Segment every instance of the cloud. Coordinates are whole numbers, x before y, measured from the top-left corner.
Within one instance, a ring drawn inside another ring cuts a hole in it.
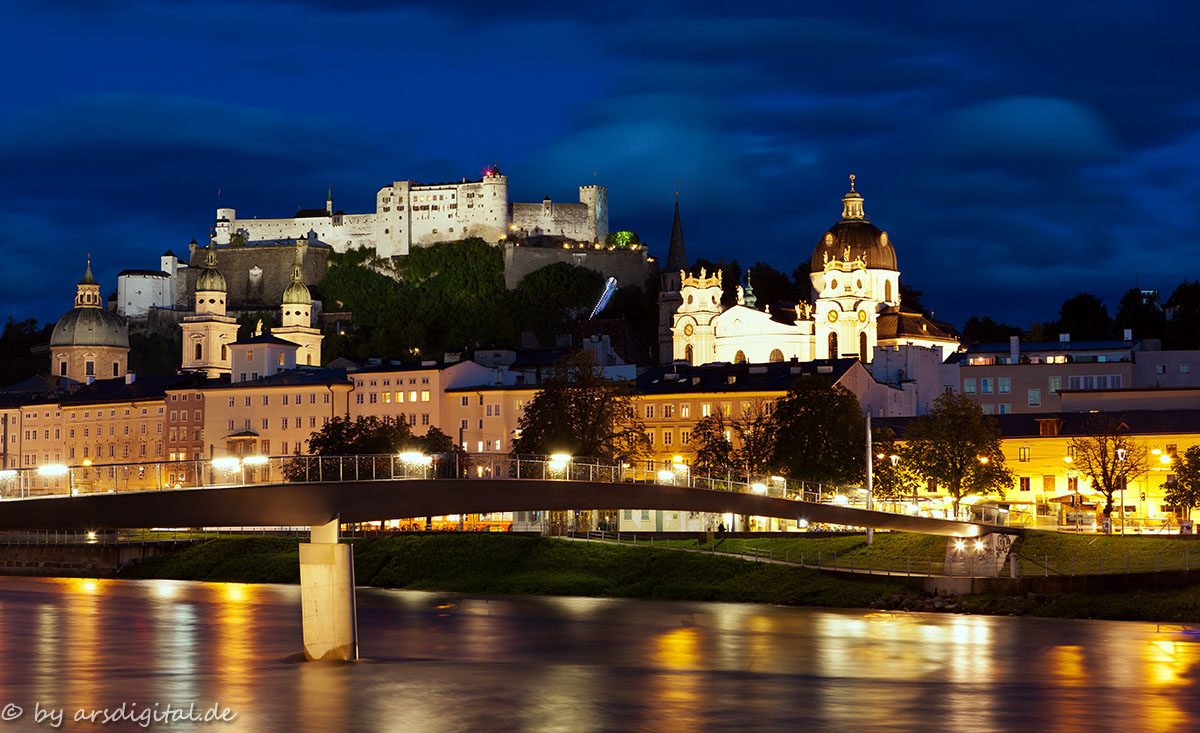
[[[951,114],[939,128],[940,150],[946,157],[980,161],[1032,160],[1041,162],[1094,163],[1113,160],[1117,152],[1111,133],[1097,115],[1082,105],[1064,99],[1026,97],[1012,97],[982,103],[961,109]]]

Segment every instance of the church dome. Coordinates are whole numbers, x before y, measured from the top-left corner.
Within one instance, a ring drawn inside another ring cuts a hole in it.
[[[217,292],[225,292],[227,289],[227,283],[223,276],[216,268],[215,252],[212,250],[210,245],[206,259],[205,266],[200,275],[197,281],[195,291]]]
[[[851,190],[843,199],[844,208],[842,219],[822,236],[815,247],[810,264],[813,271],[819,271],[828,260],[862,260],[868,269],[898,270],[896,254],[887,233],[870,223],[863,210],[863,198],[854,188],[854,176],[851,176]]]
[[[129,348],[128,329],[118,316],[105,309],[96,307],[77,307],[63,315],[56,324],[52,332],[50,343],[51,348],[69,346],[93,346]]]
[[[301,305],[311,305],[311,296],[307,287],[304,283],[294,279],[285,290],[282,299],[282,304]]]

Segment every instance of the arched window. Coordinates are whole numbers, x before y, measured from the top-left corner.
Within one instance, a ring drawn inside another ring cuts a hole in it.
[[[771,353],[769,357],[769,361],[773,363],[776,362],[780,362],[784,361],[784,356],[781,350],[775,348]]]
[[[867,352],[868,344],[867,334],[866,331],[861,331],[859,338],[859,352],[860,360],[865,364],[868,360]]]
[[[195,354],[194,358],[198,361],[202,359],[202,343],[195,343]]]
[[[221,358],[223,361],[228,359],[227,346],[224,344],[222,344],[221,349]]]
[[[890,279],[886,279],[885,282],[885,302],[891,302],[892,298],[892,287]]]
[[[736,364],[745,363],[747,360],[745,355],[743,351],[740,350],[736,352],[734,363]]]
[[[694,352],[692,344],[688,344],[685,350],[685,354],[686,360],[689,365],[693,365]]]
[[[838,337],[836,332],[830,332],[828,341],[829,353],[828,358],[833,359],[838,358]]]
[[[311,366],[312,364],[312,355],[313,354],[310,353],[306,354],[306,364]]]

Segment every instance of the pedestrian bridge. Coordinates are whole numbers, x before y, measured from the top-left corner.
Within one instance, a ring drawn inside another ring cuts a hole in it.
[[[0,473],[0,530],[95,530],[129,528],[243,526],[311,526],[312,542],[301,544],[301,580],[306,655],[310,658],[357,658],[357,644],[354,607],[352,547],[338,542],[339,525],[387,519],[482,513],[532,511],[654,509],[771,517],[817,524],[875,528],[958,537],[980,537],[1000,531],[1010,535],[1022,531],[983,522],[915,516],[902,512],[867,509],[859,488],[827,486],[764,476],[761,481],[693,472],[685,465],[613,463],[558,457],[519,457],[454,454],[437,458],[407,453],[399,456],[254,457],[144,464],[90,465]]]

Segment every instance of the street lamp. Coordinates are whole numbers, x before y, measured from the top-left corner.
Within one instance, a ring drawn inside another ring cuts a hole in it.
[[[1121,483],[1121,534],[1124,535],[1125,531],[1126,518],[1125,513],[1125,486],[1126,482],[1123,464],[1127,455],[1127,449],[1121,447],[1116,450],[1116,456],[1120,466],[1118,476]]]

